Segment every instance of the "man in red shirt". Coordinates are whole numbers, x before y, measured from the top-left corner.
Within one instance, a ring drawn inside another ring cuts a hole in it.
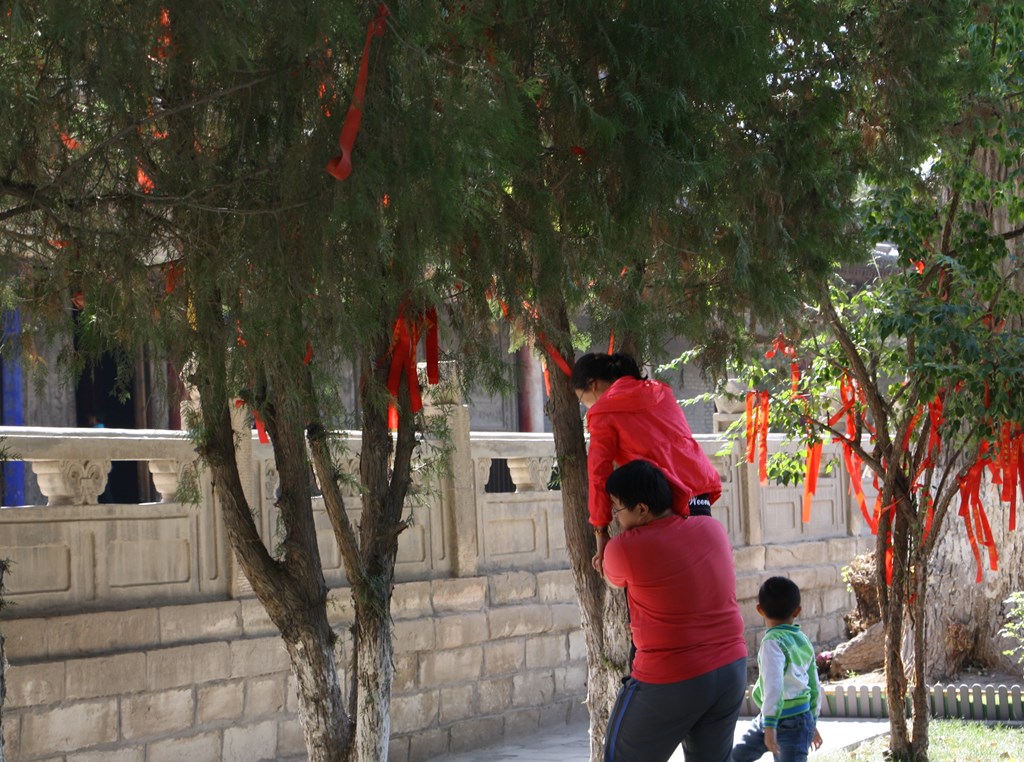
[[[624,682],[609,720],[605,751],[605,762],[657,762],[669,759],[680,742],[690,762],[725,762],[731,755],[735,726],[746,686],[746,647],[743,622],[738,605],[731,545],[722,524],[710,516],[683,517],[673,512],[672,488],[662,471],[647,461],[633,461],[612,472],[606,483],[614,517],[623,531],[609,541],[604,554],[603,569],[606,580],[613,586],[626,588],[632,634],[636,650],[631,676]]]

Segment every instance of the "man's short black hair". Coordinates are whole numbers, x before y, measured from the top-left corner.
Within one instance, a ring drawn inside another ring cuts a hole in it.
[[[636,460],[625,464],[612,472],[606,482],[605,489],[610,496],[617,498],[624,507],[631,509],[640,503],[645,503],[654,514],[659,514],[672,507],[673,499],[670,485],[663,472],[651,463],[643,460]]]
[[[799,588],[791,579],[780,576],[776,576],[768,579],[761,585],[758,596],[758,602],[765,616],[774,620],[783,620],[791,618],[801,605],[801,597]]]

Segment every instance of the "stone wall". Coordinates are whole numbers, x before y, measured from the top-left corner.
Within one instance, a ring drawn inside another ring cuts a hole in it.
[[[5,750],[12,761],[89,762],[233,761],[304,759],[305,754],[288,657],[275,630],[256,600],[249,599],[4,621],[10,663],[4,719]],[[397,585],[394,598],[396,679],[394,686],[390,761],[409,762],[486,745],[498,738],[523,735],[549,724],[561,724],[585,718],[586,655],[570,573],[558,570],[546,572],[514,572],[483,577],[412,582]],[[336,590],[331,620],[340,631],[340,655],[343,663],[350,645],[344,637],[351,620],[347,590]]]
[[[180,432],[7,430],[9,448],[47,478],[44,485],[50,505],[0,509],[0,554],[16,561],[8,582],[12,604],[0,619],[11,668],[3,720],[8,759],[29,762],[151,762],[164,759],[217,760],[302,759],[304,746],[296,718],[295,690],[281,642],[228,553],[212,490],[200,471],[198,505],[176,502],[175,490],[195,455]],[[465,409],[453,413],[453,472],[439,483],[417,485],[420,498],[410,505],[412,528],[401,536],[394,601],[396,672],[392,710],[391,759],[407,762],[481,746],[534,731],[542,725],[585,718],[586,654],[571,574],[568,570],[560,493],[548,488],[555,455],[550,435],[470,434]],[[785,573],[800,583],[804,597],[801,624],[821,648],[842,638],[842,616],[854,603],[841,578],[842,566],[874,543],[857,518],[841,476],[822,472],[810,522],[800,520],[802,489],[760,485],[753,470],[733,455],[719,455],[720,438],[698,437],[723,477],[723,496],[714,509],[734,544],[738,587],[752,658],[763,626],[753,607],[757,589],[766,575]],[[162,502],[142,505],[98,505],[94,464],[119,459],[149,462]],[[246,484],[257,522],[269,550],[275,547],[277,477],[270,446],[243,440],[240,446],[250,468]],[[350,604],[340,560],[321,505],[316,506],[326,577],[333,588],[331,615],[339,631],[340,664],[346,664]],[[507,464],[516,491],[490,494],[483,487],[495,459]],[[359,438],[353,434],[342,466],[351,470],[358,461]],[[359,520],[353,487],[350,515]]]

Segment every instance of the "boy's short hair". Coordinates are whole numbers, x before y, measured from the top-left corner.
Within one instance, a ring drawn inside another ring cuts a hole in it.
[[[776,576],[768,579],[761,585],[758,595],[758,602],[765,616],[775,620],[790,619],[801,604],[801,597],[799,587],[791,579],[780,576]]]
[[[658,514],[673,506],[673,498],[670,485],[663,472],[651,463],[643,460],[636,460],[625,464],[612,472],[606,482],[605,489],[610,496],[617,498],[624,507],[632,509],[640,503],[646,504],[653,513]]]

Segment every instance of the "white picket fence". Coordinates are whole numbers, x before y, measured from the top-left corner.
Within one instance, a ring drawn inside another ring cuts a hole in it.
[[[966,684],[953,685],[936,685],[929,688],[928,694],[931,716],[935,718],[953,718],[994,722],[1024,722],[1024,696],[1021,686]],[[825,686],[822,701],[821,716],[832,718],[885,718],[889,716],[888,702],[881,685],[864,686]],[[756,716],[758,708],[751,698],[749,689],[741,713],[745,716]],[[908,696],[907,709],[908,717],[910,712],[910,700]]]

